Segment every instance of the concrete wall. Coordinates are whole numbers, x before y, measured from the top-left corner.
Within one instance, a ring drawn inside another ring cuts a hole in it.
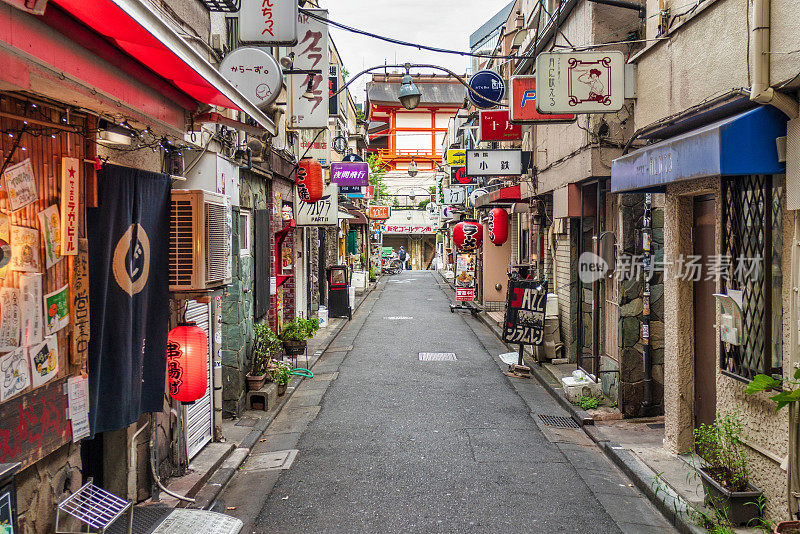
[[[488,229],[484,237],[482,248],[483,259],[482,280],[482,296],[484,303],[489,302],[504,302],[506,298],[507,284],[508,278],[506,273],[508,268],[511,255],[511,242],[510,237],[502,246],[497,246],[488,239]],[[500,290],[496,289],[495,284],[499,284]]]

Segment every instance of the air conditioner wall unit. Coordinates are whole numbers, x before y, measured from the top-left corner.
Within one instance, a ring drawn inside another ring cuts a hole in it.
[[[171,215],[169,265],[169,275],[170,291],[194,291],[211,289],[229,284],[232,278],[232,217],[230,205],[227,196],[203,190],[173,190],[171,198]]]

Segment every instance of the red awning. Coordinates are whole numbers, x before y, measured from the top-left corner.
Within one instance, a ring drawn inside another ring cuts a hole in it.
[[[475,207],[480,207],[492,204],[507,204],[521,201],[521,189],[520,185],[515,185],[492,191],[477,198],[475,202]]]
[[[132,57],[200,103],[215,105],[244,111],[263,127],[275,134],[274,122],[243,95],[211,64],[156,13],[146,0],[51,0],[95,32],[107,38]]]

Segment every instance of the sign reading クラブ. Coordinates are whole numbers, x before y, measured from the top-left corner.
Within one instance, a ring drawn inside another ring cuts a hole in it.
[[[294,45],[297,41],[298,2],[294,0],[244,0],[241,4],[239,15],[239,38],[242,42],[254,43]]]
[[[543,53],[538,56],[536,62],[536,83],[540,90],[536,100],[537,109],[543,113],[597,113],[619,111],[624,103],[624,56],[622,52],[610,51],[608,52],[585,52]]]
[[[538,281],[534,280],[509,280],[505,316],[503,324],[503,342],[524,345],[541,345],[543,340],[545,320],[545,312],[547,293],[547,288]]]
[[[518,149],[511,149],[509,150],[468,150],[467,155],[466,174],[470,176],[491,176],[522,175],[522,151]]]
[[[274,57],[263,49],[251,47],[245,47],[237,49],[225,56],[220,65],[220,71],[227,80],[259,107],[267,106],[276,100],[282,89],[283,78],[281,69]]]
[[[510,99],[509,106],[510,122],[515,123],[560,122],[567,122],[575,120],[576,114],[543,114],[538,111],[536,105],[536,76],[532,75],[515,76],[510,79]]]
[[[327,19],[328,10],[309,10],[298,15],[298,43],[291,49],[294,54],[293,69],[298,70],[314,70],[320,72],[311,74],[290,74],[287,87],[289,106],[288,122],[290,128],[327,128],[329,113],[329,94],[327,84],[329,72],[329,51],[328,24],[310,15],[312,14],[323,19]],[[308,90],[311,93],[304,96]]]
[[[481,110],[479,116],[481,141],[491,141],[522,140],[522,127],[519,125],[511,124],[509,120],[509,110]]]
[[[334,184],[324,187],[322,196],[320,200],[313,203],[299,201],[299,195],[295,195],[294,207],[295,219],[298,226],[315,226],[338,225],[338,187]]]

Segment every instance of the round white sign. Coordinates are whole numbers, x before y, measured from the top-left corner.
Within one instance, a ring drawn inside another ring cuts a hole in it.
[[[226,56],[220,64],[220,71],[239,91],[256,105],[263,108],[276,100],[280,93],[283,80],[281,68],[275,58],[263,49],[248,47],[243,47],[235,50]]]
[[[475,203],[478,197],[482,196],[488,193],[487,189],[481,188],[477,188],[472,191],[472,192],[469,197],[470,203],[474,206]]]

